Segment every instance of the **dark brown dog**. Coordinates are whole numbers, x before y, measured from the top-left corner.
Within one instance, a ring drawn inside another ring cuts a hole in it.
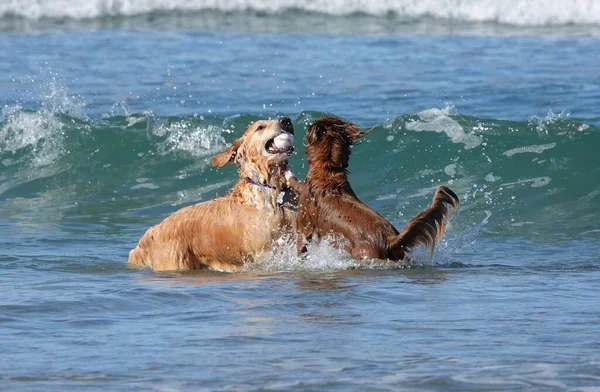
[[[343,245],[353,257],[389,260],[403,260],[408,250],[417,245],[426,245],[432,254],[436,239],[440,239],[444,231],[444,218],[449,219],[449,205],[454,212],[459,201],[455,193],[445,186],[438,186],[430,207],[412,219],[401,233],[382,216],[359,200],[348,181],[347,170],[352,145],[364,135],[359,128],[350,123],[334,117],[324,117],[314,122],[307,130],[307,140],[306,155],[310,166],[304,185],[293,178],[289,183],[300,196],[297,218],[298,240],[297,244],[299,253],[306,252],[306,242],[329,236],[335,238],[344,237]]]

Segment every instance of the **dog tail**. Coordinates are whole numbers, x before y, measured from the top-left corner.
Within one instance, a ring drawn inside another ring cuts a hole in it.
[[[424,211],[410,220],[401,233],[390,241],[389,250],[389,258],[395,260],[400,260],[404,259],[406,251],[418,245],[424,245],[428,248],[430,257],[432,256],[436,242],[440,240],[444,233],[445,225],[444,218],[449,221],[450,217],[450,206],[454,214],[459,203],[457,195],[451,190],[445,186],[439,186],[436,190],[431,205]]]

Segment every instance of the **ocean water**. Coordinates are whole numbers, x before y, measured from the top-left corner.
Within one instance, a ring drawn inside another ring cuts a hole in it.
[[[15,0],[0,5],[0,389],[26,391],[105,390],[209,391],[301,390],[380,391],[600,391],[600,105],[600,7],[596,1],[396,0],[380,1],[145,0],[47,1]],[[298,259],[292,246],[248,265],[242,273],[159,273],[127,267],[127,254],[147,228],[183,206],[224,194],[237,179],[234,167],[212,168],[209,161],[254,120],[287,115],[295,121],[297,152],[291,163],[300,178],[307,172],[302,143],[307,124],[325,114],[336,114],[374,131],[353,150],[350,179],[359,197],[399,227],[428,205],[437,184],[448,184],[462,201],[432,260],[417,249],[413,268],[359,262],[325,244],[311,247],[307,260]]]

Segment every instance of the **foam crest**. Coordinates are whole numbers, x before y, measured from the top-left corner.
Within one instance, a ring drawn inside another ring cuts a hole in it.
[[[31,166],[38,167],[49,165],[59,158],[64,152],[62,145],[64,135],[63,128],[63,124],[51,113],[47,111],[35,112],[31,112],[23,111],[19,105],[9,106],[4,108],[4,119],[2,128],[0,130],[0,150],[14,154],[21,149],[30,148]]]
[[[547,0],[394,0],[377,1],[335,0],[313,0],[309,2],[298,0],[227,0],[86,0],[14,0],[0,3],[0,17],[16,16],[33,20],[47,18],[91,19],[112,16],[131,16],[156,12],[173,12],[184,13],[211,10],[226,12],[251,10],[271,14],[297,10],[339,16],[362,14],[377,16],[386,16],[395,15],[401,19],[414,20],[424,18],[431,18],[472,22],[486,22],[524,26],[566,25],[570,24],[593,25],[600,25],[600,2],[593,0],[561,1]]]
[[[59,116],[65,114],[84,117],[84,105],[68,95],[68,90],[63,86],[56,83],[50,83],[44,87],[44,92],[42,96],[42,108],[37,111],[24,110],[19,104],[4,107],[2,118],[0,118],[2,125],[0,129],[0,151],[9,152],[13,154],[20,150],[27,149],[32,167],[40,167],[52,164],[66,152],[63,146],[65,135],[64,125]]]
[[[549,111],[545,117],[532,116],[529,121],[529,125],[534,128],[541,134],[549,134],[548,128],[549,126],[558,122],[565,121],[569,119],[569,113],[562,112],[557,114],[551,111]],[[584,130],[585,128],[584,126],[578,130]]]

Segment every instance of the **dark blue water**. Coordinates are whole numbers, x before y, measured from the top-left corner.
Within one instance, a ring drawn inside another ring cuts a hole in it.
[[[0,39],[0,291],[0,390],[388,390],[595,391],[600,389],[599,287],[600,147],[600,43],[593,26],[550,27],[460,23],[425,19],[406,23],[392,16],[336,16],[332,26],[325,15],[287,12],[283,14],[212,14],[219,23],[183,23],[195,18],[158,14],[156,27],[147,16],[33,21],[5,16]],[[127,267],[127,254],[147,228],[181,207],[225,193],[237,179],[234,168],[213,169],[208,161],[256,119],[287,115],[295,121],[298,152],[291,163],[301,177],[307,170],[300,142],[307,124],[328,112],[375,129],[352,153],[351,180],[359,197],[399,227],[427,205],[436,185],[449,184],[461,198],[459,210],[432,260],[421,258],[413,269],[396,269],[356,262],[326,244],[311,249],[309,260],[298,260],[292,247],[268,256],[238,273],[157,273]]]

